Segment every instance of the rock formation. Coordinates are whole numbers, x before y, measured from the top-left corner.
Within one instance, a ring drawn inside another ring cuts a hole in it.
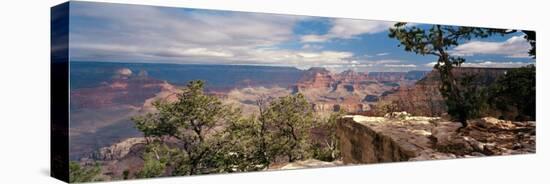
[[[413,116],[407,113],[393,113],[385,117],[347,116],[339,120],[337,127],[337,131],[340,141],[343,164],[377,163],[416,160],[424,160],[457,158],[481,156],[535,153],[535,122],[514,122],[495,119],[490,117],[472,120],[469,126],[459,131],[460,123],[445,121],[440,118]]]
[[[324,68],[321,68],[313,67],[304,72],[304,73],[294,88],[295,88],[296,92],[308,89],[331,89],[335,83],[335,80],[329,71]]]
[[[352,70],[347,70],[340,73],[333,73],[323,68],[311,68],[305,72],[296,85],[292,87],[292,93],[303,93],[313,105],[315,111],[322,112],[328,112],[337,111],[341,109],[350,112],[360,112],[369,110],[371,105],[375,104],[380,96],[390,90],[395,90],[401,85],[409,85],[416,81],[416,77],[423,76],[424,73],[419,71],[415,72],[374,72],[370,73],[356,72]]]
[[[176,99],[175,93],[180,92],[177,88],[164,81],[153,79],[146,76],[131,76],[127,78],[115,78],[99,86],[91,88],[82,88],[71,91],[71,101],[70,152],[70,159],[78,159],[91,153],[101,147],[108,146],[124,139],[141,135],[134,127],[134,123],[129,119],[134,116],[154,111],[153,102],[158,100],[167,101],[172,101]]]
[[[401,86],[396,90],[391,91],[381,96],[380,103],[376,105],[391,104],[395,105],[397,111],[406,111],[418,116],[445,116],[447,108],[442,96],[439,90],[440,84],[439,72],[437,70],[433,70],[417,82],[412,86]],[[454,68],[453,72],[456,77],[462,77],[471,75],[475,75],[475,85],[483,86],[487,86],[491,84],[500,76],[504,75],[509,68],[477,68],[463,67],[461,68]]]
[[[307,160],[300,161],[289,163],[285,165],[278,167],[274,167],[269,169],[272,170],[286,170],[297,169],[316,168],[329,167],[340,166],[344,164],[340,161],[327,162],[314,159],[309,159]]]
[[[99,150],[91,154],[90,158],[97,160],[105,161],[118,160],[123,158],[127,156],[131,149],[133,147],[137,145],[143,145],[146,143],[146,139],[143,137],[138,137],[134,138],[129,138],[125,140],[107,147],[100,148]]]
[[[146,99],[153,97],[159,92],[161,92],[166,86],[164,81],[148,78],[139,77],[134,78],[130,77],[131,78],[117,78],[107,82],[100,86],[92,88],[84,88],[72,91],[71,92],[71,108],[101,108],[119,105],[124,105],[141,106]]]

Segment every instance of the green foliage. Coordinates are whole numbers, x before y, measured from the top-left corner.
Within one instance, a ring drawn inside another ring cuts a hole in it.
[[[460,89],[458,92],[460,96],[461,101],[456,101],[456,99],[446,101],[448,109],[447,110],[449,114],[454,115],[462,115],[469,119],[474,118],[478,118],[487,108],[487,89],[483,85],[479,84],[477,80],[478,76],[474,75],[467,75],[457,79],[460,85],[456,86]]]
[[[394,28],[390,28],[389,38],[394,38],[400,41],[400,46],[404,46],[405,51],[413,52],[422,55],[429,55],[436,56],[438,59],[434,67],[439,71],[441,82],[440,91],[445,100],[451,116],[455,119],[461,122],[465,127],[467,119],[474,117],[478,111],[478,104],[474,101],[480,97],[475,93],[482,93],[475,88],[466,85],[472,81],[468,79],[461,81],[454,76],[453,67],[459,67],[466,59],[450,55],[447,50],[456,46],[463,41],[475,38],[485,38],[494,35],[503,35],[508,31],[501,29],[477,28],[472,27],[456,26],[433,25],[428,29],[421,28],[416,26],[406,26],[406,23],[397,23]]]
[[[335,132],[336,119],[344,112],[336,113],[320,124],[316,124],[312,106],[302,94],[292,95],[278,98],[268,102],[261,99],[257,101],[259,114],[244,118],[240,116],[240,111],[222,103],[217,97],[204,94],[203,89],[204,82],[198,81],[191,81],[179,96],[178,101],[172,103],[158,102],[154,104],[158,111],[146,115],[133,118],[136,126],[150,141],[143,156],[144,166],[135,176],[139,178],[157,177],[168,174],[177,175],[191,175],[207,173],[254,171],[265,169],[275,162],[291,162],[309,158],[313,155],[323,160],[333,160],[339,157]],[[329,133],[321,147],[313,147],[310,138],[310,130],[316,126],[324,128]],[[165,172],[172,169],[172,173]]]
[[[124,180],[129,179],[130,175],[130,171],[126,169],[126,170],[123,171],[123,178]]]
[[[175,142],[175,144],[182,145],[178,155],[172,158],[170,165],[174,168],[173,174],[178,175],[189,175],[214,172],[217,172],[211,168],[218,168],[216,158],[218,151],[225,142],[220,138],[221,134],[215,129],[227,122],[237,121],[239,112],[235,109],[223,104],[218,98],[204,94],[203,89],[204,85],[204,81],[191,81],[178,97],[178,101],[173,103],[161,102],[157,102],[154,104],[158,112],[136,117],[133,120],[137,129],[143,132],[145,136],[159,140],[161,145],[168,145],[163,141],[169,139]],[[151,159],[150,168],[152,172],[146,172],[145,174],[157,175],[158,171],[166,163],[155,163],[160,159]]]
[[[271,147],[273,133],[267,129],[267,122],[258,120],[256,117],[250,117],[232,123],[227,127],[225,135],[223,139],[227,141],[227,146],[222,147],[221,154],[219,154],[218,160],[221,164],[223,166],[222,171],[229,172],[255,171],[268,167],[273,160],[275,156],[273,148]]]
[[[169,165],[169,161],[174,160],[179,160],[178,157],[180,153],[175,149],[170,148],[166,145],[159,142],[155,142],[147,145],[144,153],[142,157],[144,161],[144,165],[142,169],[136,173],[136,178],[148,178],[159,177],[163,175],[166,169]]]
[[[318,160],[330,162],[340,158],[340,154],[338,138],[336,132],[337,120],[347,113],[343,110],[336,112],[332,113],[329,117],[320,121],[315,127],[322,130],[325,135],[318,142],[312,141],[312,150],[313,158]]]
[[[289,162],[309,158],[311,154],[309,138],[309,132],[314,125],[313,110],[303,95],[298,94],[278,98],[268,103],[262,99],[258,100],[259,115],[233,122],[226,130],[226,137],[223,139],[229,141],[230,147],[225,147],[224,152],[229,153],[222,159],[225,163],[227,172],[246,171],[250,171],[259,170],[268,167],[272,163],[282,158]]]
[[[288,162],[304,159],[309,157],[309,130],[312,128],[314,120],[312,106],[301,93],[296,95],[291,95],[280,98],[270,103],[269,107],[262,116],[269,126],[273,128],[274,130],[271,142],[274,154],[279,155],[286,155]]]
[[[534,65],[530,65],[528,66],[509,70],[505,75],[501,77],[490,87],[489,104],[504,112],[504,119],[523,120],[536,120],[536,69]],[[510,116],[512,117],[505,117]]]
[[[530,53],[528,54],[534,58],[536,58],[536,32],[534,31],[523,30],[524,35],[525,33],[524,37],[529,43],[531,46],[531,48],[528,53]]]
[[[313,109],[302,94],[298,94],[278,98],[268,103],[262,99],[258,100],[259,116],[244,119],[240,121],[236,121],[227,128],[227,136],[226,140],[230,140],[232,146],[231,148],[231,165],[239,167],[233,169],[238,171],[263,169],[279,159],[284,157],[288,162],[309,158],[310,154],[309,133],[314,124]]]
[[[70,183],[77,182],[86,182],[101,181],[98,177],[101,172],[101,169],[98,163],[94,166],[82,167],[79,163],[74,161],[70,161],[69,164],[69,181]]]
[[[161,161],[156,158],[155,158],[154,154],[150,152],[146,152],[144,155],[144,165],[142,169],[137,173],[136,174],[136,178],[150,178],[162,176],[166,168],[166,163]]]

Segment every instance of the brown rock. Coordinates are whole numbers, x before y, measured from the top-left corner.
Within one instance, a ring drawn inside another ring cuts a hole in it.
[[[337,133],[340,139],[341,151],[344,163],[373,163],[386,162],[405,161],[418,156],[422,153],[427,154],[434,152],[431,148],[431,142],[428,133],[434,126],[425,120],[434,120],[438,118],[425,117],[414,120],[398,120],[381,117],[347,116],[338,121]]]
[[[326,162],[314,159],[309,159],[307,160],[300,161],[289,163],[279,168],[272,168],[275,169],[284,169],[282,170],[297,169],[314,168],[331,167],[343,165],[341,161]]]
[[[108,161],[112,160],[116,160],[120,159],[124,157],[130,152],[131,148],[139,144],[144,144],[146,143],[146,139],[142,137],[138,137],[136,138],[129,138],[125,140],[107,147],[100,148],[98,151],[94,152],[91,156],[94,160]]]
[[[403,113],[393,113],[408,115],[398,118],[391,116],[386,117],[346,116],[338,121],[337,132],[340,142],[342,159],[345,164],[391,162],[411,160],[423,160],[456,158],[497,155],[504,155],[534,153],[536,148],[534,131],[535,127],[528,125],[521,127],[516,126],[520,124],[488,117],[470,121],[472,125],[458,131],[462,124],[456,122],[442,121],[438,118],[413,116]]]

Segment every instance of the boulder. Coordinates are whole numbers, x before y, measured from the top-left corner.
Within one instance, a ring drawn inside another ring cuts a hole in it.
[[[146,139],[142,137],[138,137],[134,138],[129,138],[125,140],[107,147],[100,148],[99,150],[93,153],[90,157],[94,159],[95,160],[107,161],[114,160],[118,160],[124,157],[130,152],[131,148],[137,145],[146,143]]]

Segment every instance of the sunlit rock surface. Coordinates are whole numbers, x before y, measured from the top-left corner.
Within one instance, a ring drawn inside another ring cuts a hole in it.
[[[384,117],[346,116],[339,120],[337,130],[341,147],[342,160],[344,164],[374,163],[416,160],[427,160],[499,155],[535,153],[535,122],[515,122],[500,120],[490,117],[483,118],[469,121],[469,126],[460,130],[461,124],[457,122],[449,122],[436,117],[430,117],[412,116],[404,111],[388,114]]]
[[[331,167],[343,165],[342,161],[339,161],[327,162],[314,159],[310,159],[306,160],[289,163],[281,167],[272,168],[272,170],[277,170],[281,169],[284,170],[295,169],[314,168]]]

